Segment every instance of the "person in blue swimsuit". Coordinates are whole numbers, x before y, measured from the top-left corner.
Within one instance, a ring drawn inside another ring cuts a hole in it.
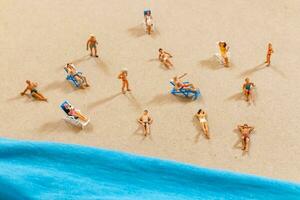
[[[246,97],[246,98],[247,103],[250,99],[252,94],[252,88],[256,86],[255,85],[252,81],[251,83],[249,78],[246,78],[242,88],[243,90],[243,92]]]

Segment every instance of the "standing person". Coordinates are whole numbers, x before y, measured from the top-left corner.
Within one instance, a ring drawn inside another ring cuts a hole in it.
[[[127,79],[128,73],[128,71],[125,67],[120,73],[118,76],[119,77],[117,78],[122,80],[122,93],[125,94],[127,90],[128,91],[132,91],[129,89],[129,84]]]
[[[173,65],[170,60],[171,57],[172,59],[172,55],[169,53],[165,51],[161,48],[159,48],[159,60],[168,68],[172,67]]]
[[[206,117],[206,112],[201,109],[199,109],[199,110],[196,114],[196,116],[198,119],[200,123],[202,130],[204,133],[207,139],[211,139],[210,138],[208,127],[208,123]]]
[[[244,95],[246,96],[246,101],[248,102],[252,96],[252,88],[256,86],[255,85],[252,81],[251,83],[249,78],[247,78],[246,77],[245,82],[242,87]]]
[[[251,132],[254,130],[254,127],[249,126],[246,124],[242,125],[238,125],[238,128],[240,132],[241,136],[242,146],[243,144],[242,150],[248,152],[249,149],[250,137]]]
[[[225,67],[229,67],[229,61],[227,53],[228,53],[229,47],[226,42],[222,41],[221,41],[218,43],[219,47],[220,53],[224,61],[224,65]]]
[[[87,42],[86,47],[87,50],[90,49],[90,56],[93,56],[93,51],[94,49],[94,53],[95,57],[98,57],[97,53],[97,49],[96,45],[98,45],[98,43],[95,36],[92,34],[91,33],[90,37]]]
[[[38,84],[33,82],[29,80],[26,80],[26,82],[27,86],[23,92],[21,92],[22,97],[24,94],[25,96],[25,93],[29,90],[31,94],[31,96],[40,101],[47,101],[47,97],[46,99],[42,94],[38,92],[36,88],[37,88]]]
[[[144,21],[146,28],[146,32],[150,35],[152,30],[153,24],[153,20],[152,22],[153,18],[152,17],[151,12],[150,10],[146,10],[145,12],[144,10],[144,20],[146,21]]]
[[[270,66],[271,62],[271,56],[273,52],[274,54],[274,51],[272,47],[272,44],[270,43],[269,42],[268,46],[266,59],[265,63],[268,64],[265,66]]]
[[[150,133],[150,124],[152,124],[153,120],[149,115],[149,114],[148,110],[144,110],[143,114],[142,115],[138,120],[138,121],[143,127],[143,132],[145,136],[149,135]]]

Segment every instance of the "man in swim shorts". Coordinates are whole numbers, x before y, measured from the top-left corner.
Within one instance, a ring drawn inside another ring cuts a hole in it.
[[[174,81],[175,88],[177,91],[181,89],[191,90],[192,91],[196,91],[196,89],[193,84],[187,83],[183,83],[180,79],[187,75],[187,73],[184,74],[180,76],[175,76],[173,79],[173,83]]]
[[[85,76],[83,76],[80,72],[79,74],[75,68],[74,64],[70,63],[66,63],[68,64],[65,67],[65,69],[69,75],[73,76],[76,80],[82,87],[89,87],[89,83],[88,85],[87,80]]]
[[[25,93],[29,90],[31,94],[31,96],[40,101],[47,101],[47,97],[46,99],[42,94],[38,92],[36,88],[39,85],[36,83],[32,82],[28,80],[26,80],[26,82],[27,86],[23,92],[21,92],[22,97],[24,94],[25,96]]]
[[[148,110],[144,110],[143,114],[142,115],[138,120],[138,121],[143,127],[143,131],[145,136],[148,136],[146,135],[150,134],[150,124],[152,124],[153,120],[149,115],[149,114]]]
[[[248,152],[249,149],[250,137],[251,132],[254,130],[254,127],[249,126],[246,124],[242,125],[238,125],[238,128],[240,132],[241,136],[241,140],[243,145],[242,150]]]
[[[95,57],[98,57],[97,53],[97,49],[96,45],[98,45],[98,43],[94,35],[92,34],[91,33],[90,37],[87,42],[86,47],[87,50],[90,49],[90,56],[93,56],[93,51],[94,49],[94,53]]]

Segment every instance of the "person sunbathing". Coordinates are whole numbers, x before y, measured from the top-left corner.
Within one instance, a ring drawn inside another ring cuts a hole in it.
[[[41,93],[37,92],[39,91],[35,88],[37,88],[38,84],[33,82],[29,80],[26,80],[26,82],[27,86],[23,92],[21,92],[22,97],[24,94],[25,96],[25,93],[29,90],[31,94],[31,96],[40,101],[47,101],[47,97],[46,99]]]
[[[168,68],[172,67],[173,65],[170,60],[171,57],[172,59],[172,55],[169,53],[165,51],[161,48],[157,51],[159,51],[159,60]]]
[[[226,42],[221,41],[218,43],[219,47],[220,53],[222,57],[224,60],[224,65],[225,67],[229,67],[229,61],[227,53],[229,49],[229,47],[228,47]]]
[[[250,137],[251,132],[254,130],[254,127],[249,126],[246,124],[242,125],[239,125],[237,126],[240,132],[241,136],[242,146],[243,144],[242,150],[248,152],[249,149]]]
[[[180,79],[187,75],[187,73],[184,74],[180,76],[175,76],[173,79],[173,80],[175,87],[174,87],[177,91],[181,89],[185,89],[187,90],[194,91],[198,90],[193,86],[195,85],[188,83],[183,83]]]
[[[151,12],[149,9],[147,12],[146,10],[144,17],[146,29],[147,32],[150,36],[152,29],[153,25],[153,21],[152,21],[153,19],[151,13]]]
[[[251,79],[247,78],[246,77],[245,82],[242,87],[244,95],[246,96],[246,101],[248,102],[252,96],[252,88],[255,87],[254,83],[250,82],[250,80]]]
[[[65,109],[63,110],[70,116],[72,116],[76,118],[76,119],[78,118],[83,121],[85,122],[88,121],[88,118],[81,114],[79,110],[77,110],[69,104],[67,103],[65,103],[64,106]]]
[[[211,139],[210,138],[208,127],[208,123],[206,117],[206,112],[205,112],[201,109],[199,109],[199,110],[196,114],[195,116],[197,117],[200,123],[202,130],[204,133],[207,139]]]
[[[83,76],[80,72],[79,74],[75,68],[74,64],[70,63],[66,63],[68,64],[64,67],[67,73],[75,78],[78,83],[84,87],[89,87],[89,83],[88,85],[87,80],[85,76]]]
[[[146,137],[149,133],[150,135],[150,124],[152,124],[153,120],[149,115],[149,114],[148,110],[144,110],[143,114],[142,115],[138,120],[138,122],[142,125],[143,129],[143,132]]]

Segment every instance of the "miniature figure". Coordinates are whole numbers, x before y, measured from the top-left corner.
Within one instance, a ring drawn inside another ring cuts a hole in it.
[[[152,31],[153,27],[153,19],[151,13],[151,11],[149,10],[145,10],[144,13],[144,23],[146,28],[146,32],[150,35]]]
[[[150,133],[150,124],[152,124],[153,120],[149,115],[149,114],[148,110],[144,110],[143,114],[138,120],[138,121],[143,127],[143,131],[145,136],[149,135]]]
[[[95,57],[98,57],[97,53],[97,49],[96,45],[98,45],[98,43],[95,36],[92,34],[91,34],[89,39],[88,40],[86,46],[87,51],[89,47],[90,49],[90,56],[93,56],[93,50],[94,48],[94,53]]]
[[[246,124],[242,125],[238,125],[238,129],[239,129],[241,135],[242,145],[243,145],[242,150],[246,152],[248,152],[249,149],[250,137],[251,132],[254,130],[254,127],[249,126]]]
[[[199,110],[195,116],[197,117],[200,123],[202,129],[207,139],[211,139],[210,138],[208,127],[208,123],[206,117],[206,112],[205,112],[201,109],[199,109]]]
[[[77,71],[74,65],[75,64],[69,63],[67,63],[67,64],[64,68],[67,73],[68,73],[67,80],[70,80],[76,87],[80,87],[84,88],[85,87],[89,87],[89,83],[88,85],[86,77],[82,75],[82,73]]]
[[[187,82],[182,82],[180,79],[187,75],[187,73],[184,73],[184,74],[180,76],[175,76],[173,79],[173,83],[174,81],[175,88],[177,91],[181,89],[185,89],[187,90],[194,91],[198,90],[194,87],[194,85]]]
[[[132,91],[129,89],[129,84],[127,79],[128,73],[128,71],[125,67],[120,73],[118,77],[118,79],[121,79],[122,81],[122,93],[125,94],[127,90],[128,91]]]
[[[29,80],[26,80],[27,87],[26,88],[23,92],[21,92],[22,97],[24,94],[25,96],[25,93],[29,90],[31,94],[31,96],[40,101],[47,101],[47,97],[46,99],[42,94],[38,92],[36,88],[37,88],[38,84]]]
[[[225,67],[229,67],[229,63],[228,54],[227,55],[229,48],[230,47],[228,47],[226,42],[222,41],[221,40],[218,44],[220,52],[220,54],[222,58],[222,63],[223,63]]]
[[[157,51],[159,51],[159,60],[168,68],[172,67],[173,65],[169,59],[172,58],[172,55],[169,53],[165,51],[161,48]]]
[[[275,52],[274,51],[272,47],[272,44],[270,43],[269,42],[268,47],[267,54],[265,63],[268,64],[265,66],[270,66],[271,62],[271,54]]]
[[[246,97],[246,101],[248,102],[252,96],[252,88],[255,87],[255,84],[249,81],[251,80],[248,78],[246,78],[242,88],[243,90],[243,92]]]
[[[64,101],[60,106],[61,108],[67,115],[65,119],[65,121],[74,125],[82,128],[84,127],[89,123],[89,119],[80,112],[80,110],[74,108],[68,101]]]

